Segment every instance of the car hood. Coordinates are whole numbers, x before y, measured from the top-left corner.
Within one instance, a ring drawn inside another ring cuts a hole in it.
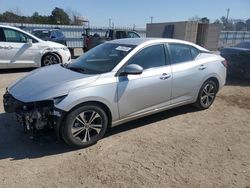
[[[65,95],[67,95],[70,90],[83,86],[92,82],[98,79],[99,75],[89,75],[76,72],[65,68],[60,65],[53,65],[45,67],[33,71],[28,75],[13,83],[8,87],[8,92],[15,98],[23,102],[32,102],[46,100]]]
[[[67,47],[61,44],[56,42],[48,41],[41,40],[40,43],[40,45],[47,47],[54,48],[64,48]]]

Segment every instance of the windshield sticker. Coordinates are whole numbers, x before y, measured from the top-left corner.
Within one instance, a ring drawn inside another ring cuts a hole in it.
[[[132,49],[129,47],[123,46],[119,46],[115,49],[118,50],[127,52]]]

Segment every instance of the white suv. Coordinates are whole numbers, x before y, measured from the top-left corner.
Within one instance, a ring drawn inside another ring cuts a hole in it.
[[[33,67],[37,67],[60,63],[66,64],[71,62],[71,56],[69,51],[67,47],[61,44],[49,41],[44,41],[18,28],[9,26],[0,25],[0,69],[17,68]]]

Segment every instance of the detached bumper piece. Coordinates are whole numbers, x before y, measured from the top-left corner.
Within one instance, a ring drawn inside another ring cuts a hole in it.
[[[57,129],[58,125],[58,123],[62,117],[63,116],[63,112],[59,111],[60,110],[55,109],[53,100],[42,101],[26,103],[20,101],[14,98],[11,94],[7,93],[6,93],[3,100],[5,112],[10,113],[15,113],[18,121],[25,129],[31,133],[32,138],[36,135],[37,131],[47,128],[50,129],[54,128]]]

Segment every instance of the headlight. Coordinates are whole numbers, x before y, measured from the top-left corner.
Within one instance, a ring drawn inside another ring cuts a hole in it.
[[[65,51],[69,51],[67,47],[62,47],[61,49]]]

